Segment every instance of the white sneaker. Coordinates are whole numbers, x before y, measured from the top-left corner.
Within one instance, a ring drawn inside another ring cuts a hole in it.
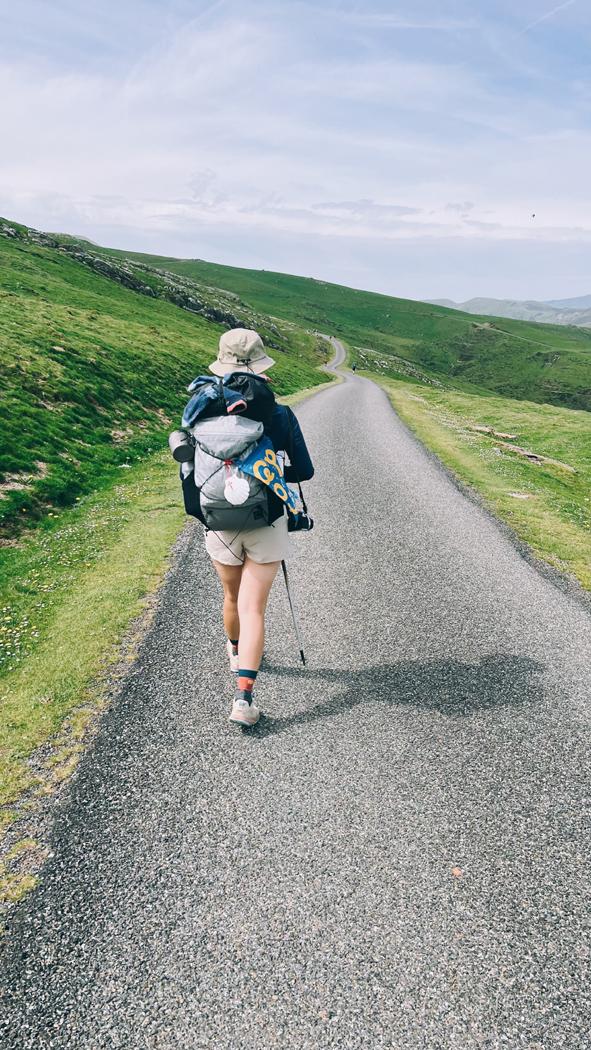
[[[260,717],[260,711],[254,704],[242,699],[235,699],[229,718],[229,721],[241,724],[245,726],[254,726],[258,721]]]
[[[230,639],[227,639],[226,646],[228,656],[230,664],[231,672],[237,673],[239,669],[239,659],[238,654],[234,654],[232,645]]]

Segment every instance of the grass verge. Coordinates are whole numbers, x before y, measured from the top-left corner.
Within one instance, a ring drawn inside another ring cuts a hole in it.
[[[492,395],[481,395],[433,388],[380,378],[378,382],[385,388],[396,411],[422,441],[463,481],[475,489],[494,513],[510,525],[516,534],[527,543],[536,555],[563,572],[576,578],[584,588],[591,591],[591,430],[589,413]],[[546,458],[537,463],[511,449],[509,444]],[[474,427],[490,427],[494,432],[479,430]]]
[[[35,771],[28,761],[30,755],[61,729],[66,718],[87,699],[90,685],[116,656],[117,647],[131,620],[141,611],[143,599],[154,590],[162,577],[168,552],[186,519],[180,505],[178,481],[167,454],[159,453],[125,471],[125,479],[108,490],[85,497],[77,508],[64,511],[15,549],[4,549],[1,606],[4,667],[0,679],[1,726],[0,731],[0,811],[5,825],[14,815],[10,807],[25,792],[41,788],[44,780],[41,770]],[[76,725],[76,736],[82,733],[83,725]],[[55,763],[53,755],[46,762]]]

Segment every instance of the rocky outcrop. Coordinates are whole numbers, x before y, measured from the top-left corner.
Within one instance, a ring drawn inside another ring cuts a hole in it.
[[[126,257],[119,258],[93,249],[91,242],[56,234],[49,234],[0,219],[0,235],[26,241],[59,251],[99,274],[139,294],[168,301],[180,308],[228,328],[245,327],[263,331],[265,344],[271,349],[280,353],[285,351],[284,339],[278,326],[268,317],[254,311],[241,301],[236,293],[200,283],[190,278]]]
[[[246,307],[243,315],[237,314],[225,300],[230,300],[232,307],[243,305],[236,295],[209,288],[202,288],[195,282],[164,270],[150,267],[130,259],[120,260],[88,249],[79,241],[73,241],[3,221],[0,225],[0,235],[27,241],[60,251],[98,273],[142,295],[164,299],[189,312],[202,316],[208,320],[234,327],[246,327],[249,323]]]

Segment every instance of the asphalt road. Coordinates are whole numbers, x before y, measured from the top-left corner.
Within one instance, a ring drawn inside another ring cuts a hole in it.
[[[290,573],[310,666],[300,669],[281,579],[272,593],[265,667],[256,694],[265,716],[256,730],[244,731],[227,723],[233,685],[225,664],[218,584],[204,554],[199,525],[191,529],[165,587],[156,620],[133,671],[59,809],[51,856],[38,888],[14,915],[3,960],[3,1048],[266,1050],[270,1048],[510,1048],[579,1050],[591,1046],[588,773],[591,624],[590,613],[526,562],[488,515],[468,501],[401,425],[378,386],[356,377],[316,395],[297,410],[318,469],[308,493],[318,527],[297,539]]]

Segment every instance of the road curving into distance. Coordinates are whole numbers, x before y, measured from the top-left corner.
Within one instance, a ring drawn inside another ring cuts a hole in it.
[[[588,1047],[591,1012],[588,941],[589,825],[586,810],[591,650],[591,619],[587,610],[527,563],[490,516],[466,499],[399,421],[379,387],[364,378],[350,377],[305,401],[297,410],[318,470],[307,490],[316,529],[296,538],[290,575],[310,666],[302,671],[280,577],[271,597],[265,667],[256,694],[265,716],[252,732],[227,724],[232,688],[223,645],[218,584],[204,553],[200,526],[189,526],[163,590],[157,616],[134,667],[58,811],[51,854],[37,890],[13,913],[2,961],[2,1047],[146,1050],[309,1048],[523,1048]]]
[[[333,336],[325,335],[321,337],[330,343],[334,351],[334,355],[330,362],[325,366],[325,370],[336,373],[339,373],[341,366],[345,363],[346,355],[346,351],[343,343]]]

